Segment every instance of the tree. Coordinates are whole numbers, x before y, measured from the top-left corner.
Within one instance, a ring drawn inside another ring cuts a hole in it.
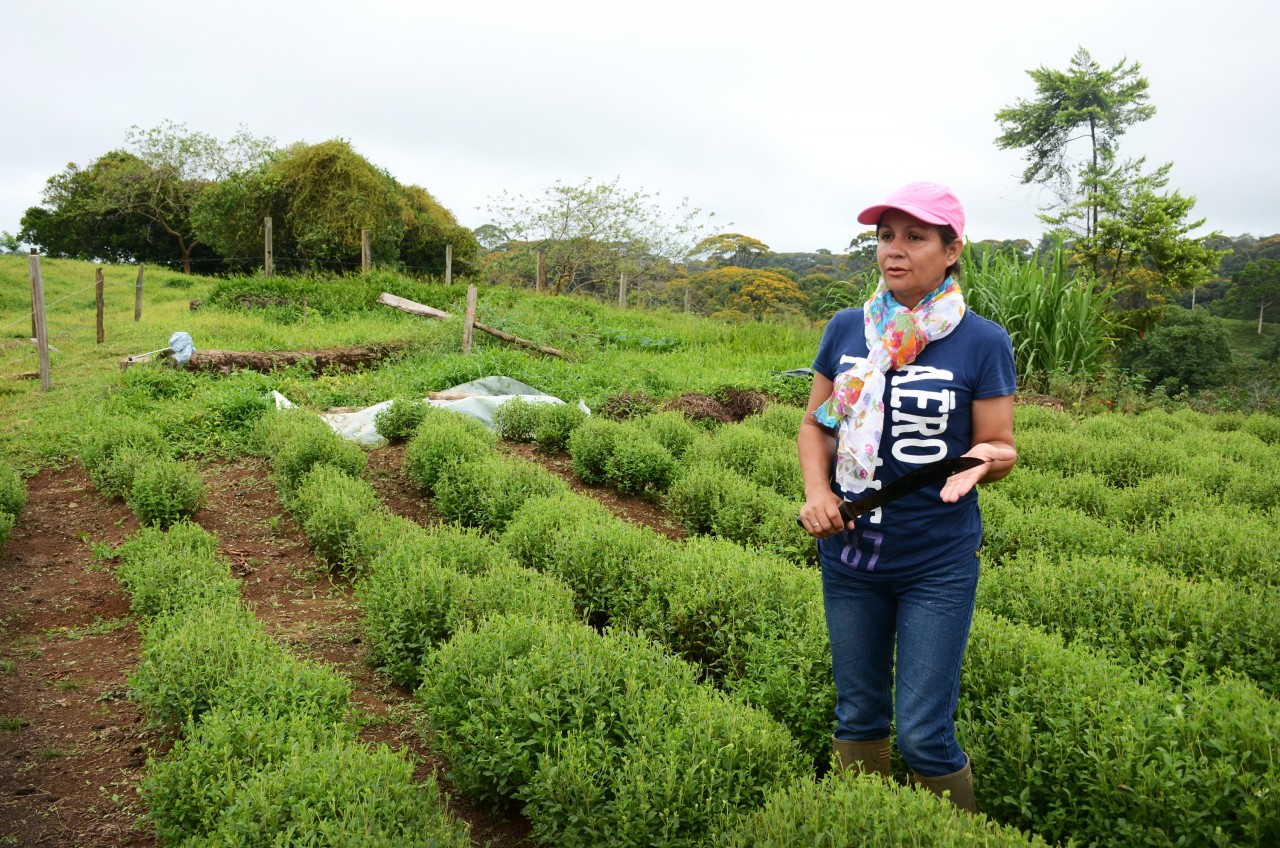
[[[680,265],[686,262],[707,224],[701,209],[691,208],[686,197],[671,213],[659,206],[655,195],[622,189],[617,178],[608,183],[596,183],[589,179],[576,186],[558,182],[544,189],[540,197],[528,198],[505,193],[489,206],[494,226],[506,232],[525,252],[545,251],[548,282],[556,294],[583,290],[601,295],[615,288],[621,273],[628,273],[629,285],[658,285],[675,276]],[[533,268],[529,261],[527,279],[532,282]]]
[[[1117,139],[1132,125],[1150,118],[1156,109],[1148,104],[1148,81],[1139,75],[1140,65],[1123,61],[1108,69],[1102,68],[1082,46],[1072,58],[1068,72],[1041,67],[1028,73],[1036,83],[1037,97],[1033,101],[1021,100],[995,114],[1003,129],[995,144],[1002,149],[1027,149],[1027,167],[1022,174],[1022,184],[1041,183],[1055,189],[1061,206],[1070,206],[1083,195],[1086,199],[1083,235],[1087,238],[1097,235],[1102,187],[1099,180],[1115,159]],[[1068,155],[1073,141],[1088,139],[1088,157],[1081,167]]]
[[[454,273],[471,273],[479,252],[479,244],[472,231],[460,225],[453,214],[439,203],[426,189],[415,185],[400,187],[401,197],[404,203],[404,231],[400,245],[400,259],[410,270],[443,276],[446,263],[446,246],[451,247]]]
[[[1052,186],[1059,196],[1055,212],[1042,211],[1040,218],[1054,229],[1047,235],[1073,246],[1076,264],[1087,265],[1095,278],[1126,284],[1141,302],[1149,299],[1156,290],[1188,291],[1213,277],[1222,254],[1207,246],[1206,237],[1192,238],[1189,234],[1205,222],[1186,220],[1196,200],[1166,189],[1172,162],[1144,174],[1145,159],[1120,160],[1116,144],[1129,126],[1152,117],[1156,108],[1148,104],[1148,81],[1139,74],[1140,64],[1123,61],[1110,68],[1102,68],[1083,48],[1079,48],[1066,72],[1042,68],[1028,72],[1036,83],[1037,96],[1033,101],[1020,100],[995,115],[1005,131],[995,141],[1001,149],[1022,148],[1027,150],[1022,182]],[[1080,162],[1070,154],[1080,141],[1087,142],[1087,156]]]
[[[108,152],[84,169],[73,163],[47,181],[43,196],[43,205],[28,208],[22,217],[18,234],[22,241],[38,246],[49,256],[112,262],[147,262],[180,268],[184,257],[178,243],[147,217],[138,212],[117,208],[104,190],[115,172],[143,167],[134,154],[121,150]],[[188,261],[196,257],[206,261],[216,261],[217,256],[198,245],[191,245],[187,255]]]
[[[180,251],[184,273],[191,273],[191,256],[200,239],[195,235],[191,214],[200,197],[218,181],[251,167],[266,156],[274,145],[270,139],[256,139],[241,129],[225,145],[209,134],[187,131],[185,125],[168,121],[159,127],[144,130],[136,126],[131,127],[126,136],[136,156],[130,160],[120,160],[117,166],[106,171],[101,186],[103,208],[108,214],[140,216],[172,238]]]
[[[709,266],[713,268],[729,265],[747,268],[755,267],[764,256],[769,253],[769,247],[758,239],[735,233],[722,233],[704,238],[694,247],[690,254],[694,257],[704,257]]]
[[[1256,313],[1258,324],[1258,334],[1262,334],[1266,308],[1280,301],[1280,260],[1265,258],[1252,261],[1232,277],[1232,284],[1225,298],[1233,305],[1232,314],[1241,317],[1252,317]]]
[[[1214,385],[1231,364],[1232,358],[1228,336],[1220,321],[1202,311],[1190,312],[1173,306],[1160,324],[1123,349],[1116,362],[1120,369],[1141,376],[1151,388],[1162,388],[1171,394],[1184,390],[1194,393]]]
[[[1101,190],[1097,196],[1071,206],[1059,216],[1042,216],[1045,221],[1056,226],[1055,235],[1070,240],[1072,218],[1088,212],[1088,206],[1102,213],[1093,236],[1075,238],[1072,243],[1079,264],[1086,264],[1111,285],[1128,289],[1127,305],[1136,306],[1152,298],[1158,288],[1184,293],[1212,279],[1226,251],[1214,250],[1207,245],[1218,233],[1192,238],[1190,233],[1205,224],[1205,219],[1186,221],[1196,200],[1166,189],[1171,162],[1146,175],[1142,173],[1143,158],[1112,169],[1099,182]]]
[[[311,145],[298,143],[276,153],[255,169],[224,180],[202,197],[195,212],[198,233],[226,257],[245,257],[245,264],[257,266],[262,249],[263,217],[272,217],[274,251],[278,267],[299,269],[358,267],[362,253],[361,230],[369,230],[374,262],[402,266],[412,271],[441,275],[445,269],[446,245],[452,246],[455,266],[460,273],[470,269],[479,251],[472,231],[462,226],[424,187],[403,185],[355,151],[348,142],[335,139]]]

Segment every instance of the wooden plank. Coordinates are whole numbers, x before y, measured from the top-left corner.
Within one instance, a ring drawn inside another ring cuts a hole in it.
[[[420,303],[385,292],[379,295],[377,302],[412,314],[444,320],[454,317],[450,313],[430,307]]]

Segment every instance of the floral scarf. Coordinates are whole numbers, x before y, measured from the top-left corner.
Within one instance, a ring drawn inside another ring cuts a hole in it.
[[[869,351],[867,357],[855,359],[849,368],[835,376],[833,396],[812,414],[820,424],[838,430],[835,480],[845,492],[860,492],[866,489],[873,479],[883,429],[885,373],[912,363],[928,342],[943,338],[957,326],[966,309],[962,292],[958,284],[948,276],[939,287],[930,293],[912,310],[897,302],[882,279],[864,308],[864,334]]]

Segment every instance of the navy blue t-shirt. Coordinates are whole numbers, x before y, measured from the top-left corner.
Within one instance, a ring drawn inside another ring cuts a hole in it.
[[[928,343],[913,364],[886,373],[884,428],[874,480],[866,493],[845,493],[833,481],[832,490],[849,500],[864,496],[919,466],[966,453],[972,446],[972,401],[1014,394],[1016,379],[1012,347],[1006,330],[968,310],[954,330],[945,337]],[[983,535],[976,488],[952,505],[940,501],[941,481],[855,518],[854,529],[817,541],[821,563],[873,577],[901,577],[928,568],[943,567],[974,556]],[[812,368],[831,380],[849,367],[849,359],[867,356],[862,307],[841,310],[829,321]]]

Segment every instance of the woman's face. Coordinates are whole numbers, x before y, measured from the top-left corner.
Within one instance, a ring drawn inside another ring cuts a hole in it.
[[[944,246],[939,227],[922,221],[900,210],[891,209],[884,214],[878,226],[877,261],[887,286],[897,301],[909,308],[915,308],[924,297],[939,286],[946,276],[946,269],[958,259],[963,247],[961,240],[957,239]]]

